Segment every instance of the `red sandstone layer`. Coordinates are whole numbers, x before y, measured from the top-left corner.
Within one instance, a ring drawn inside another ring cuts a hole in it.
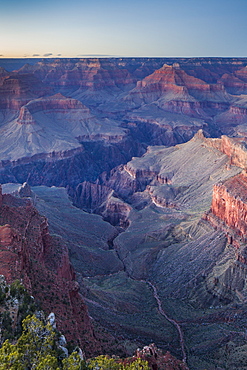
[[[223,221],[231,228],[232,228],[241,236],[246,238],[247,234],[247,178],[242,173],[224,182],[224,184],[218,184],[214,186],[212,205],[211,209],[213,214]]]
[[[64,333],[67,339],[72,341],[82,347],[88,355],[96,354],[99,349],[99,345],[95,339],[85,303],[79,293],[79,286],[75,279],[75,273],[69,261],[68,251],[66,246],[62,243],[60,239],[54,239],[49,233],[47,219],[39,214],[28,199],[17,199],[9,195],[0,195],[0,229],[0,274],[4,275],[8,283],[18,279],[22,281],[30,293],[47,313],[54,312],[56,316],[57,327]]]

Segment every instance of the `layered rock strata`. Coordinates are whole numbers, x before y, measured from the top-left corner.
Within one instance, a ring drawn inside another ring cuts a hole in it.
[[[99,346],[95,339],[85,303],[79,293],[79,286],[75,279],[75,273],[69,261],[68,251],[66,247],[59,238],[56,239],[50,236],[48,228],[48,223],[46,218],[41,216],[33,206],[29,198],[24,197],[18,199],[10,195],[2,195],[1,191],[0,216],[0,274],[4,275],[8,283],[10,283],[17,279],[21,280],[29,292],[47,313],[52,311],[56,314],[58,329],[64,332],[67,339],[81,346],[88,354],[97,353]]]
[[[243,173],[230,179],[221,184],[214,185],[212,204],[211,209],[212,213],[223,221],[240,236],[245,240],[247,236],[247,178],[245,173]]]
[[[222,134],[221,138],[206,138],[204,135],[202,130],[199,130],[195,138],[201,138],[207,146],[212,147],[227,155],[229,158],[229,165],[234,165],[241,168],[245,169],[247,166],[247,149],[246,142],[245,138],[241,137],[237,138],[232,138]]]

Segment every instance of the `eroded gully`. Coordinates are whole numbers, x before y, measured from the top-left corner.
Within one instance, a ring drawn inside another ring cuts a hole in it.
[[[187,355],[186,355],[184,339],[183,333],[181,328],[177,321],[169,317],[164,311],[162,307],[161,301],[159,297],[157,292],[157,288],[150,282],[145,280],[140,280],[143,282],[147,284],[152,287],[153,291],[153,295],[158,305],[158,309],[160,314],[165,317],[166,320],[173,324],[176,328],[178,332],[180,340],[180,345],[183,358],[182,359],[182,360],[185,364],[187,360]]]
[[[184,337],[183,332],[178,322],[175,320],[169,317],[165,311],[163,310],[161,301],[158,294],[156,286],[154,284],[147,280],[142,280],[144,279],[139,280],[134,278],[129,274],[124,262],[120,257],[118,251],[115,249],[118,257],[122,263],[124,267],[124,270],[129,278],[135,281],[143,282],[151,287],[153,291],[153,296],[157,302],[158,308],[159,313],[168,321],[175,326],[178,332],[182,356],[182,360],[186,365],[187,357],[185,347]]]
[[[126,269],[125,261],[121,258],[115,245],[114,244],[114,240],[116,239],[116,235],[113,240],[110,241],[109,245],[110,249],[114,249],[116,253],[117,256],[121,262],[123,266],[123,270],[124,270],[128,277],[134,281],[142,282],[151,287],[153,292],[153,296],[155,299],[157,303],[158,307],[158,312],[169,322],[176,327],[179,337],[180,345],[182,356],[182,360],[185,364],[186,365],[187,360],[187,356],[186,354],[184,337],[183,332],[178,322],[167,315],[167,313],[163,310],[161,301],[158,294],[156,286],[154,284],[147,280],[141,279],[137,279],[130,275],[127,268]],[[97,275],[98,277],[101,276],[107,276],[114,275],[114,272],[113,274],[103,275]],[[94,304],[96,303],[89,300],[87,300]],[[100,305],[102,308],[104,307]]]

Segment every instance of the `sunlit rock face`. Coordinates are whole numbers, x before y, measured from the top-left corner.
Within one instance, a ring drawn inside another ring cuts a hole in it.
[[[240,235],[246,239],[247,227],[247,179],[246,174],[241,174],[228,180],[222,184],[215,185],[213,193],[212,205],[211,209],[213,214],[225,222],[227,226],[228,226],[234,230]]]

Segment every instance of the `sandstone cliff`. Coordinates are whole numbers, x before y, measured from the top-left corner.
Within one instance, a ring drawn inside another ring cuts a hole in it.
[[[215,103],[222,104],[229,102],[231,99],[225,90],[223,84],[213,84],[211,85],[200,79],[192,76],[188,74],[176,64],[172,66],[165,64],[163,67],[141,81],[138,82],[136,88],[130,91],[125,100],[133,101],[136,105],[147,104],[156,101],[159,107],[165,110],[176,113],[181,113],[197,117],[207,117],[207,114],[204,108],[213,108]]]
[[[75,273],[69,261],[68,252],[66,247],[59,238],[56,239],[51,237],[48,230],[48,223],[46,218],[39,215],[37,211],[32,205],[30,198],[21,198],[17,199],[10,195],[1,195],[0,214],[0,253],[1,257],[0,268],[0,274],[4,275],[8,283],[12,282],[16,279],[20,279],[24,284],[28,291],[48,314],[51,310],[56,314],[58,329],[64,332],[67,339],[81,346],[88,354],[97,353],[100,347],[95,339],[85,303],[79,293],[79,286],[75,279]]]
[[[218,184],[214,186],[212,202],[211,210],[213,214],[225,222],[225,224],[231,228],[245,240],[247,231],[247,178],[245,173],[236,176],[226,181],[222,184]]]
[[[245,138],[241,137],[237,138],[232,138],[225,135],[222,135],[220,139],[216,138],[217,139],[211,138],[207,138],[204,136],[202,131],[201,130],[197,133],[196,137],[200,137],[205,143],[207,146],[212,147],[227,155],[229,158],[229,163],[230,165],[234,165],[239,167],[245,169],[247,165],[247,151]]]
[[[25,104],[31,99],[43,96],[51,92],[51,88],[46,86],[37,78],[32,74],[27,74],[20,76],[16,74],[10,73],[4,76],[0,81],[0,109],[11,109],[18,110],[21,106]]]

